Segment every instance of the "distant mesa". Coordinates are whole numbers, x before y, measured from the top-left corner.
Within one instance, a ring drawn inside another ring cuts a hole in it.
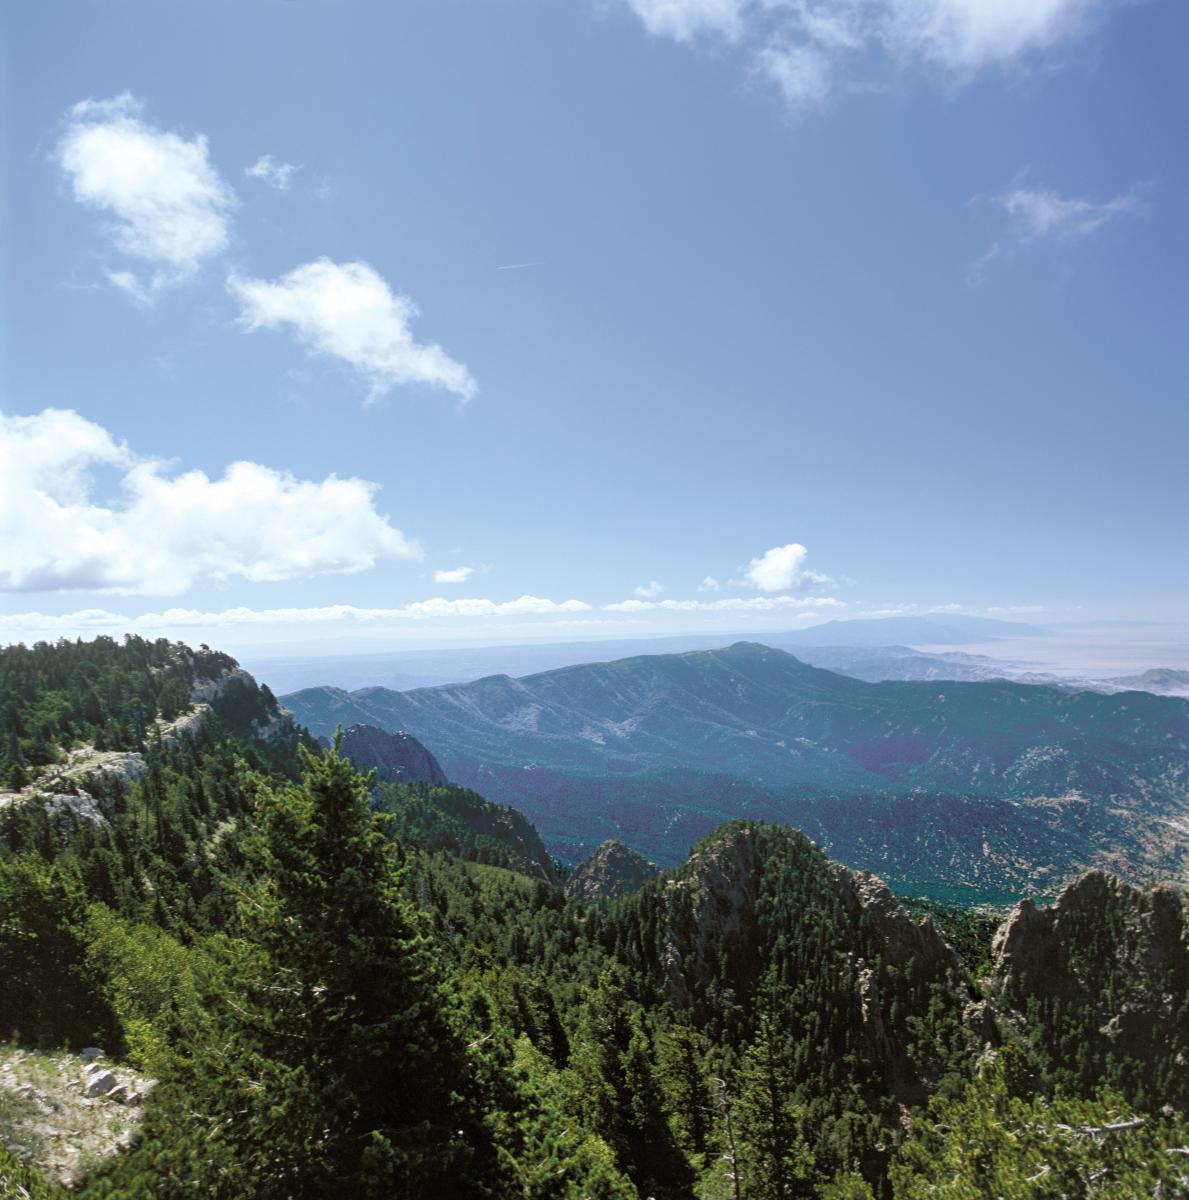
[[[344,733],[340,746],[340,753],[362,771],[376,769],[379,780],[394,783],[421,783],[435,785],[448,783],[447,777],[435,757],[419,740],[403,730],[389,733],[378,727],[370,725],[353,725]]]
[[[634,892],[659,874],[661,868],[618,840],[611,839],[606,841],[585,861],[577,867],[566,884],[565,891],[568,898],[588,902],[619,897]]]

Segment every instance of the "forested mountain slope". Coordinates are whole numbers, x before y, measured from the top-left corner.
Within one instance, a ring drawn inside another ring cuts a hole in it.
[[[238,675],[240,696],[225,716],[213,707],[183,738],[142,737],[126,752],[144,755],[145,771],[95,799],[101,820],[88,822],[32,796],[0,809],[0,1023],[20,1044],[9,1060],[100,1046],[117,1076],[155,1079],[115,1152],[74,1172],[69,1193],[42,1171],[50,1157],[14,1131],[41,1100],[0,1077],[0,1181],[13,1194],[167,1200],[200,1194],[233,1200],[359,1197],[677,1200],[916,1197],[953,1178],[1011,1180],[1054,1177],[1055,1195],[1179,1195],[1189,1184],[1179,1149],[1189,1138],[1168,1071],[1186,1051],[1175,1020],[1157,1041],[1078,1037],[1069,1010],[1031,999],[1017,914],[998,938],[989,993],[971,971],[990,954],[981,925],[934,904],[938,924],[911,916],[877,878],[833,864],[803,833],[754,821],[730,822],[701,842],[685,862],[620,899],[585,903],[541,875],[492,864],[510,843],[475,831],[487,819],[528,839],[532,826],[468,793],[426,785],[379,784],[285,725],[246,716],[269,699]],[[1163,997],[1184,967],[1168,937],[1185,897],[1168,889],[1146,897],[1108,880],[1081,885],[1046,916],[1086,1020],[1133,1011],[1178,1016]],[[133,670],[142,645],[102,650],[120,670]],[[938,931],[963,929],[964,961]],[[1106,1142],[1088,1129],[1119,1126]],[[164,715],[147,709],[146,730]],[[1101,1079],[1122,1091],[1098,1094]]]
[[[283,698],[300,720],[319,733],[346,719],[408,729],[435,751],[450,777],[497,800],[522,806],[560,853],[577,837],[576,858],[608,836],[621,836],[661,863],[671,863],[716,822],[734,814],[792,821],[811,831],[847,862],[879,868],[906,884],[1005,891],[1029,883],[1044,890],[1086,865],[1103,865],[1136,876],[1184,877],[1184,845],[1175,828],[1189,817],[1189,702],[1141,693],[1108,695],[1005,682],[864,682],[807,666],[785,652],[741,642],[724,650],[648,656],[558,670],[516,680],[501,675],[463,685],[410,691],[309,689]],[[876,841],[887,846],[883,858],[868,857]]]

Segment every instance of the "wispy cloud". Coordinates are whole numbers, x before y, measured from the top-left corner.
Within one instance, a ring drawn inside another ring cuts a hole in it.
[[[721,585],[719,580],[707,574],[695,589],[700,593],[720,591]]]
[[[1145,209],[1136,189],[1107,201],[1062,196],[1052,189],[1019,187],[1011,190],[998,197],[996,202],[1010,217],[1014,233],[1021,241],[1034,241],[1046,238],[1071,240],[1086,237],[1121,216],[1136,216]]]
[[[452,618],[477,618],[535,616],[591,612],[592,606],[576,599],[560,601],[526,595],[509,601],[495,601],[485,598],[463,599],[432,598],[387,608],[346,605],[257,609],[242,607],[211,611],[181,608],[127,615],[103,609],[86,609],[63,614],[48,614],[36,611],[0,615],[0,628],[18,636],[158,630],[244,626],[310,625],[327,623],[372,624]]]
[[[1073,243],[1089,237],[1120,218],[1141,216],[1148,210],[1141,186],[1137,186],[1112,199],[1100,201],[1082,197],[1063,196],[1051,187],[1017,185],[993,198],[992,206],[1007,217],[1007,228],[969,268],[966,275],[967,283],[975,287],[985,282],[992,264],[1009,258],[1016,252],[1040,243]]]
[[[287,581],[330,573],[353,573],[370,568],[378,559],[420,557],[420,547],[394,527],[375,507],[376,485],[359,479],[300,480],[287,472],[244,461],[231,464],[217,480],[196,469],[176,475],[167,463],[139,456],[103,428],[70,410],[48,409],[34,416],[0,416],[0,591],[21,592],[84,590],[176,596],[198,583]],[[95,474],[103,470],[119,475],[118,498],[109,501],[96,494]]]
[[[143,104],[126,92],[112,99],[80,101],[67,114],[65,131],[55,150],[55,159],[70,181],[75,200],[116,218],[107,231],[117,251],[150,264],[152,272],[144,280],[126,268],[109,271],[110,281],[144,303],[159,290],[191,277],[203,261],[223,250],[228,243],[230,216],[238,201],[210,162],[206,138],[199,134],[190,139],[155,127],[142,120]]]
[[[710,37],[742,46],[761,74],[776,84],[793,113],[820,107],[839,93],[873,89],[885,75],[913,67],[942,72],[952,81],[962,81],[987,68],[1010,66],[1051,50],[1082,33],[1122,0],[751,0],[625,0],[651,34],[684,42]]]
[[[438,583],[457,584],[465,583],[474,572],[474,568],[469,566],[462,566],[457,568],[447,569],[439,569],[434,571],[434,581]]]
[[[311,351],[332,355],[352,366],[368,382],[373,400],[401,384],[419,383],[439,387],[469,400],[478,388],[467,368],[449,357],[439,345],[417,343],[409,324],[419,312],[411,299],[393,291],[380,274],[363,261],[338,264],[324,257],[298,267],[276,281],[231,276],[227,285],[240,304],[242,325],[250,331],[288,326]]]
[[[658,600],[630,599],[603,605],[605,611],[632,613],[656,610],[680,612],[706,612],[725,611],[748,612],[768,612],[782,610],[801,610],[830,609],[846,607],[845,602],[831,597],[800,597],[780,595],[776,596],[742,597],[727,597],[715,600],[672,599]]]
[[[264,154],[244,170],[245,176],[262,182],[279,191],[288,191],[291,186],[293,175],[302,168],[298,165],[276,160],[272,154]]]
[[[628,0],[631,6],[651,34],[685,42],[705,33],[733,40],[741,36],[744,28],[744,0]]]

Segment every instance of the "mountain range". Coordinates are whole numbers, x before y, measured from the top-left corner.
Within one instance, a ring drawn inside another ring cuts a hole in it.
[[[441,763],[411,734],[358,725],[335,743],[369,774],[314,741],[234,659],[202,648],[132,638],[0,649],[0,707],[11,735],[1,741],[0,888],[0,1102],[0,1192],[40,1200],[163,1200],[198,1195],[253,1200],[349,1195],[687,1200],[775,1196],[766,1183],[787,1168],[791,1195],[908,1200],[927,1195],[1022,1195],[1052,1174],[1063,1195],[1184,1195],[1189,1036],[1189,906],[1177,887],[1138,889],[1103,871],[1080,874],[1048,908],[1023,898],[1007,915],[895,894],[878,876],[833,862],[801,831],[750,819],[725,822],[663,872],[624,841],[607,841],[573,872],[559,871],[524,814],[441,780],[459,761]],[[1183,764],[1183,702],[1136,694],[1097,696],[1003,684],[865,684],[812,668],[777,650],[744,644],[717,651],[638,659],[403,697],[404,715],[474,727],[469,745],[498,749],[500,729],[556,764],[528,775],[611,790],[606,744],[618,723],[619,813],[674,817],[647,779],[726,808],[793,800],[730,775],[662,765],[674,755],[737,767],[746,747],[803,730],[808,770],[839,757],[878,782],[843,796],[802,788],[804,808],[868,836],[857,857],[919,845],[936,881],[952,876],[964,833],[1000,810],[1007,819],[982,853],[1074,857],[1075,840],[1029,843],[1032,807],[1113,845],[1101,801],[1029,802],[898,789],[898,773],[928,771],[911,738],[945,766],[963,747],[998,789],[1038,737],[1095,767],[1145,772],[1149,816],[1161,810],[1151,766],[1163,750]],[[603,731],[574,769],[560,770],[576,721]],[[552,816],[583,826],[597,810],[562,790]],[[868,755],[874,728],[896,753]]]
[[[276,692],[289,692],[324,683],[348,689],[380,685],[400,690],[464,682],[500,673],[516,677],[564,667],[641,655],[720,649],[741,639],[739,634],[717,633],[574,642],[440,648],[332,655],[252,658],[247,665]],[[878,678],[920,678],[926,663],[938,678],[981,678],[1011,674],[1017,665],[987,656],[968,656],[954,650],[928,653],[911,648],[917,645],[955,646],[1035,636],[1042,631],[1031,625],[956,614],[938,614],[832,621],[801,631],[773,631],[762,635],[764,644],[796,651],[805,661],[847,673],[850,660],[862,662],[865,679],[875,660],[880,664]],[[985,669],[979,674],[961,673],[966,666]],[[821,654],[831,661],[818,661]]]
[[[298,720],[319,735],[358,722],[407,731],[429,746],[451,781],[526,811],[555,855],[574,860],[608,838],[621,838],[664,866],[720,821],[737,815],[796,823],[845,861],[881,871],[902,887],[995,893],[1052,888],[1075,870],[1099,864],[1136,878],[1182,874],[1189,817],[1189,701],[1137,692],[1111,695],[1002,681],[868,683],[807,665],[782,650],[743,641],[727,648],[582,665],[515,679],[500,675],[460,685],[412,690],[312,688],[281,698]]]

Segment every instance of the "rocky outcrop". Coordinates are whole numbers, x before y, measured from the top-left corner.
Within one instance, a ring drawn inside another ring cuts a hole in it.
[[[1143,891],[1103,871],[1090,871],[1067,886],[1051,907],[1039,908],[1028,899],[1019,903],[995,935],[988,989],[1001,1008],[1020,1016],[1032,1001],[1059,1002],[1068,1019],[1076,1019],[1089,1040],[1102,1041],[1097,1049],[1144,1062],[1160,1059],[1189,1064],[1189,1033],[1179,1015],[1189,990],[1189,895],[1167,884]]]
[[[919,921],[903,909],[880,878],[830,862],[804,835],[786,828],[732,822],[697,846],[685,867],[662,877],[658,899],[664,933],[662,972],[667,995],[676,1008],[697,1012],[705,997],[728,985],[746,1006],[750,989],[759,987],[772,956],[783,959],[794,980],[800,972],[834,971],[836,1002],[850,1006],[852,1027],[861,1031],[865,1054],[878,1069],[888,1093],[909,1106],[921,1103],[935,1083],[937,1064],[905,1021],[907,989],[929,987],[944,1009],[947,1028],[964,1038],[972,1057],[999,1043],[995,1015],[968,978],[959,959],[928,918]]]
[[[110,1063],[100,1049],[90,1046],[76,1055],[65,1052],[43,1053],[26,1049],[11,1049],[0,1056],[0,1105],[5,1117],[1,1132],[8,1149],[27,1165],[68,1187],[103,1159],[128,1146],[136,1135],[143,1115],[141,1105],[156,1083],[123,1065]],[[6,1193],[0,1178],[0,1195]],[[19,1188],[13,1195],[25,1194]]]
[[[362,771],[374,769],[382,782],[404,783],[446,784],[447,780],[444,772],[431,752],[413,736],[403,731],[389,733],[377,727],[368,725],[354,725],[343,734],[338,751]]]
[[[230,688],[245,687],[255,691],[258,687],[256,680],[246,669],[236,666],[225,671],[211,679],[202,680],[194,685],[191,694],[191,700],[195,703],[203,702],[212,704],[223,698]]]
[[[589,902],[626,895],[637,890],[660,873],[659,867],[629,847],[616,840],[607,840],[590,857],[577,867],[566,883],[565,891],[568,898]]]
[[[81,821],[94,826],[107,823],[97,802],[98,797],[109,796],[137,781],[146,769],[144,757],[139,752],[99,751],[89,745],[69,751],[64,761],[48,768],[33,782],[18,792],[0,792],[0,808],[10,804],[40,803],[52,812],[70,812]]]
[[[36,802],[57,813],[70,813],[80,821],[93,825],[106,824],[100,802],[119,793],[139,780],[147,768],[143,752],[100,750],[88,744],[67,751],[62,761],[45,768],[39,776],[19,791],[0,791],[0,807]],[[157,716],[148,740],[158,739],[167,748],[196,735],[213,713],[221,718],[232,728],[258,740],[271,741],[296,735],[291,718],[245,669],[233,666],[212,677],[199,679],[192,688],[190,707],[169,721]]]
[[[869,872],[849,870],[840,864],[831,862],[829,869],[835,887],[848,913],[857,921],[864,923],[878,939],[882,956],[897,967],[912,962],[924,963],[931,971],[945,971],[957,979],[963,971],[958,955],[939,934],[928,915],[919,921],[902,907],[882,880]]]

